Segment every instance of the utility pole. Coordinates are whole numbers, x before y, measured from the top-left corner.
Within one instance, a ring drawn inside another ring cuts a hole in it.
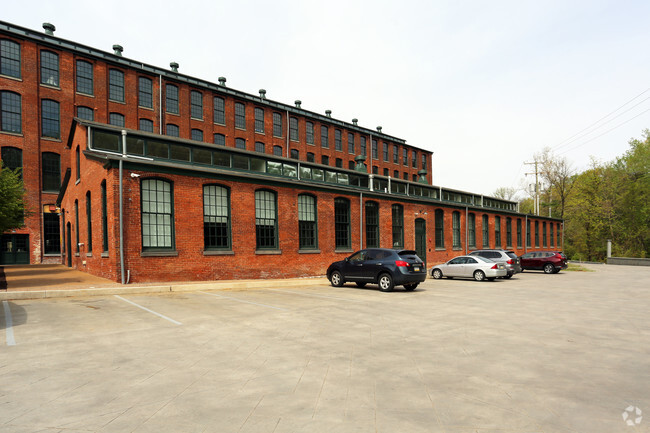
[[[525,173],[525,175],[530,175],[535,174],[535,187],[534,210],[534,214],[539,215],[540,206],[539,199],[539,176],[538,166],[539,162],[535,159],[534,162],[524,162],[524,164],[529,165],[534,165],[535,169],[534,173]]]

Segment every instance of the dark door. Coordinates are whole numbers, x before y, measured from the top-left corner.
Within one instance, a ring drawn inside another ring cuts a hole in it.
[[[415,250],[418,256],[425,264],[426,269],[427,258],[426,260],[426,220],[419,218],[415,220]]]
[[[29,235],[23,234],[7,234],[1,236],[0,243],[0,265],[29,264]]]
[[[67,265],[68,267],[72,267],[72,254],[71,233],[71,225],[68,221],[66,228],[66,245]]]

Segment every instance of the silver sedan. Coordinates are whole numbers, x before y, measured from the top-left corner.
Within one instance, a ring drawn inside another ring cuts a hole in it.
[[[498,277],[505,277],[507,274],[507,269],[503,263],[497,263],[489,259],[484,258],[480,256],[460,256],[452,259],[445,263],[432,267],[430,273],[434,279],[441,279],[443,276],[449,278],[457,277],[466,278],[473,278],[478,281],[482,281],[486,279],[491,281]]]

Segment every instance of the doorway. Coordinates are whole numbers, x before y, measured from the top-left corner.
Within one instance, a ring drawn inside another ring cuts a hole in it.
[[[1,236],[0,241],[0,265],[29,264],[29,235],[25,234],[6,234]]]
[[[426,266],[427,261],[426,254],[427,256],[426,245],[426,220],[421,218],[415,219],[415,250],[418,256],[422,259]]]

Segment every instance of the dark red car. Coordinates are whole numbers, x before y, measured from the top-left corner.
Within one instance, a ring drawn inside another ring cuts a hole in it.
[[[563,269],[567,269],[567,257],[562,252],[542,251],[537,251],[535,252],[530,252],[526,253],[520,257],[520,261],[522,272],[525,270],[543,270],[546,274],[556,273]]]

